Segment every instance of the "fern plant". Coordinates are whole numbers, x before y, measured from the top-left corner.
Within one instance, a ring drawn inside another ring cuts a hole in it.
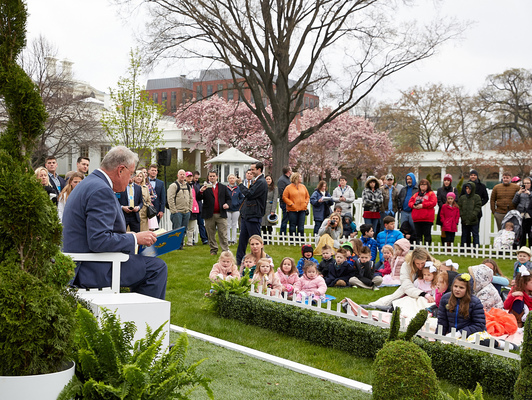
[[[74,357],[76,364],[75,377],[61,393],[57,400],[80,399],[107,399],[142,400],[188,399],[191,392],[199,386],[204,387],[210,399],[214,398],[209,385],[210,380],[195,371],[203,359],[191,365],[185,365],[188,343],[187,335],[181,335],[175,344],[168,352],[161,354],[164,333],[161,333],[163,326],[153,331],[148,327],[146,337],[131,344],[136,328],[133,322],[121,323],[115,313],[104,310],[99,324],[95,317],[86,309],[78,307],[76,314],[78,325],[76,340],[78,350]]]
[[[207,304],[206,308],[214,311],[218,311],[219,297],[224,296],[227,300],[230,294],[232,294],[239,296],[247,296],[251,288],[251,280],[249,277],[249,270],[247,267],[242,278],[235,278],[228,280],[217,280],[212,283],[210,292],[206,294],[206,300]]]

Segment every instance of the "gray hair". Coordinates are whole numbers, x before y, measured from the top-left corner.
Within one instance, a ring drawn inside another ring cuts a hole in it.
[[[111,149],[105,156],[101,162],[100,167],[105,170],[112,170],[116,168],[121,165],[128,167],[132,164],[136,165],[139,160],[138,155],[129,149],[124,146],[116,146]]]

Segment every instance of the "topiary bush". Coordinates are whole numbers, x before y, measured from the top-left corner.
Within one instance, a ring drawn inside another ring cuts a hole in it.
[[[524,330],[524,335],[521,353],[521,367],[519,375],[514,388],[514,399],[517,400],[532,399],[532,325],[532,313],[529,313],[526,320]]]

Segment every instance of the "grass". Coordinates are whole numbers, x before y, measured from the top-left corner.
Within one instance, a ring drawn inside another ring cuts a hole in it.
[[[279,334],[232,320],[219,318],[214,314],[203,309],[205,292],[209,291],[208,273],[218,258],[210,255],[208,246],[197,246],[167,254],[162,258],[168,263],[169,271],[166,299],[172,302],[171,315],[171,323],[184,327],[304,364],[368,384],[372,384],[372,360],[361,358],[332,349],[314,345],[305,341]],[[350,288],[343,289],[329,288],[327,293],[337,298],[336,302],[348,297],[361,305],[393,292],[396,288],[384,288],[378,291]],[[301,256],[300,247],[278,246],[265,246],[265,250],[273,259],[277,267],[283,257],[292,257],[297,261]],[[258,377],[258,371],[247,367],[243,367],[234,360],[230,360],[241,375],[247,376],[244,386],[248,385]],[[453,257],[453,261],[460,264],[459,272],[464,272],[468,266],[479,264],[483,260],[464,257]],[[506,276],[512,276],[513,260],[501,260],[499,265]],[[212,358],[211,351],[202,351],[194,349],[194,354],[198,354],[198,358]],[[268,398],[289,398],[277,393],[278,385],[273,393],[267,390]],[[294,384],[293,392],[300,393],[306,386],[306,382]],[[457,394],[458,388],[444,382],[445,391]],[[216,367],[226,373],[231,369],[220,361]],[[227,398],[219,394],[215,388],[216,398]],[[231,392],[231,398],[250,398],[252,397],[234,397],[235,393]],[[287,370],[280,368],[280,374],[286,374]],[[224,375],[224,382],[233,381]],[[486,399],[496,399],[496,397],[485,396]],[[231,250],[236,253],[236,246],[232,246]],[[438,256],[443,261],[449,257]],[[192,348],[198,344],[195,340]],[[232,357],[241,357],[234,353]],[[260,394],[258,398],[267,398]],[[212,375],[218,381],[217,375]]]

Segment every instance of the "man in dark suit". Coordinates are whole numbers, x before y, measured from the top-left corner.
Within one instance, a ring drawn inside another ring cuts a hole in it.
[[[129,183],[125,191],[116,194],[125,217],[126,228],[129,226],[131,232],[140,232],[140,217],[139,212],[143,205],[142,188],[133,182],[133,178],[130,178]]]
[[[56,173],[57,165],[57,161],[55,157],[51,156],[46,158],[45,163],[45,167],[48,172],[50,184],[57,196],[59,196],[60,192],[66,185],[66,181],[60,176]]]
[[[244,201],[241,207],[241,226],[236,260],[239,267],[246,252],[249,238],[254,235],[261,235],[261,221],[265,213],[268,191],[268,186],[263,173],[263,164],[258,162],[250,165],[250,169],[254,178],[249,188],[243,184],[241,177],[237,180],[241,192],[244,196]]]
[[[153,205],[157,212],[157,218],[159,222],[162,217],[165,211],[166,197],[166,190],[164,182],[161,180],[157,179],[158,169],[157,164],[151,164],[148,169],[149,181],[157,196],[153,201]]]
[[[161,259],[134,254],[137,245],[153,245],[156,241],[156,235],[150,231],[138,232],[127,232],[123,211],[114,192],[123,192],[135,170],[135,166],[138,161],[138,156],[125,147],[119,146],[110,150],[101,163],[100,167],[82,181],[70,195],[63,216],[63,251],[75,253],[121,252],[130,254],[129,260],[122,264],[120,285],[130,287],[131,291],[162,299],[165,297],[167,274],[167,266]],[[76,269],[75,286],[86,288],[99,288],[111,286],[111,263],[81,262]]]
[[[205,225],[209,243],[211,255],[217,255],[218,247],[216,240],[216,230],[218,230],[218,235],[220,242],[220,246],[223,252],[229,250],[228,239],[227,211],[231,203],[231,197],[228,188],[224,185],[218,182],[218,177],[216,171],[210,171],[208,175],[209,183],[210,188],[202,185],[197,195],[197,199],[203,200],[202,216],[205,221]]]

